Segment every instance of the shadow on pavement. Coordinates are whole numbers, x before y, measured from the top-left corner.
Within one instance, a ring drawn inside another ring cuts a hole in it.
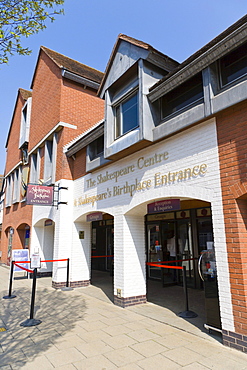
[[[49,350],[59,340],[60,342],[65,334],[76,326],[77,321],[83,318],[87,309],[85,302],[80,293],[70,292],[65,292],[44,286],[41,278],[37,283],[37,288],[35,301],[34,318],[42,321],[40,325],[29,327],[23,327],[19,325],[30,317],[30,312],[31,290],[32,280],[27,281],[26,286],[18,287],[18,279],[15,278],[13,292],[17,297],[13,299],[2,299],[3,293],[0,299],[0,317],[6,331],[0,333],[0,367],[7,365],[17,368],[21,368],[27,363]],[[19,284],[24,284],[22,279]]]

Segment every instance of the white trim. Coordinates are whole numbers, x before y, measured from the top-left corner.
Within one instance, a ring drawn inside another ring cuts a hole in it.
[[[23,164],[22,160],[21,162],[20,160],[8,173],[3,177],[6,178],[19,166]]]
[[[65,127],[73,129],[77,129],[77,127],[78,126],[63,122],[59,121],[57,125],[56,125],[43,137],[41,141],[39,141],[33,149],[28,153],[29,155],[33,153],[35,151],[46,141],[48,137],[52,134],[61,126],[61,127]]]
[[[87,135],[99,126],[106,120],[104,119],[101,120],[87,130],[82,133],[75,138],[63,147],[63,153],[66,153],[73,144],[74,144],[85,136]]]

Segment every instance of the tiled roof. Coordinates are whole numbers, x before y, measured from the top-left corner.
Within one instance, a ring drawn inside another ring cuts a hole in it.
[[[95,69],[81,63],[61,54],[45,47],[41,45],[41,50],[42,50],[57,64],[59,68],[63,68],[69,71],[85,78],[89,79],[98,83],[100,83],[102,79],[104,74],[101,72]]]

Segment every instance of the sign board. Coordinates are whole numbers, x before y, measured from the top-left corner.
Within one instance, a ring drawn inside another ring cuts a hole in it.
[[[37,268],[41,268],[41,258],[39,254],[40,253],[33,253],[33,255],[32,253],[30,257],[31,265],[31,269]]]
[[[17,250],[12,250],[12,261],[29,261],[29,250],[27,249],[15,249]],[[24,271],[22,269],[15,265],[14,266],[14,272]],[[29,264],[27,263],[22,263],[21,266],[27,269],[29,268]]]
[[[103,218],[102,212],[93,212],[95,213],[88,214],[87,217],[87,222],[94,221],[102,220]]]
[[[180,199],[166,199],[164,200],[155,202],[147,205],[147,213],[158,213],[165,212],[169,211],[180,210]]]
[[[49,186],[31,185],[29,184],[27,188],[26,200],[26,204],[31,205],[53,205],[53,193],[54,191],[53,186]]]

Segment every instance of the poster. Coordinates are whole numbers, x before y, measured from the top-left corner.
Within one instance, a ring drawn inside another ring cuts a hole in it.
[[[12,261],[29,261],[29,250],[27,249],[15,249],[17,250],[12,250]],[[25,271],[18,267],[18,266],[14,265],[14,272]],[[29,264],[27,263],[22,263],[21,266],[27,269],[29,268]]]

